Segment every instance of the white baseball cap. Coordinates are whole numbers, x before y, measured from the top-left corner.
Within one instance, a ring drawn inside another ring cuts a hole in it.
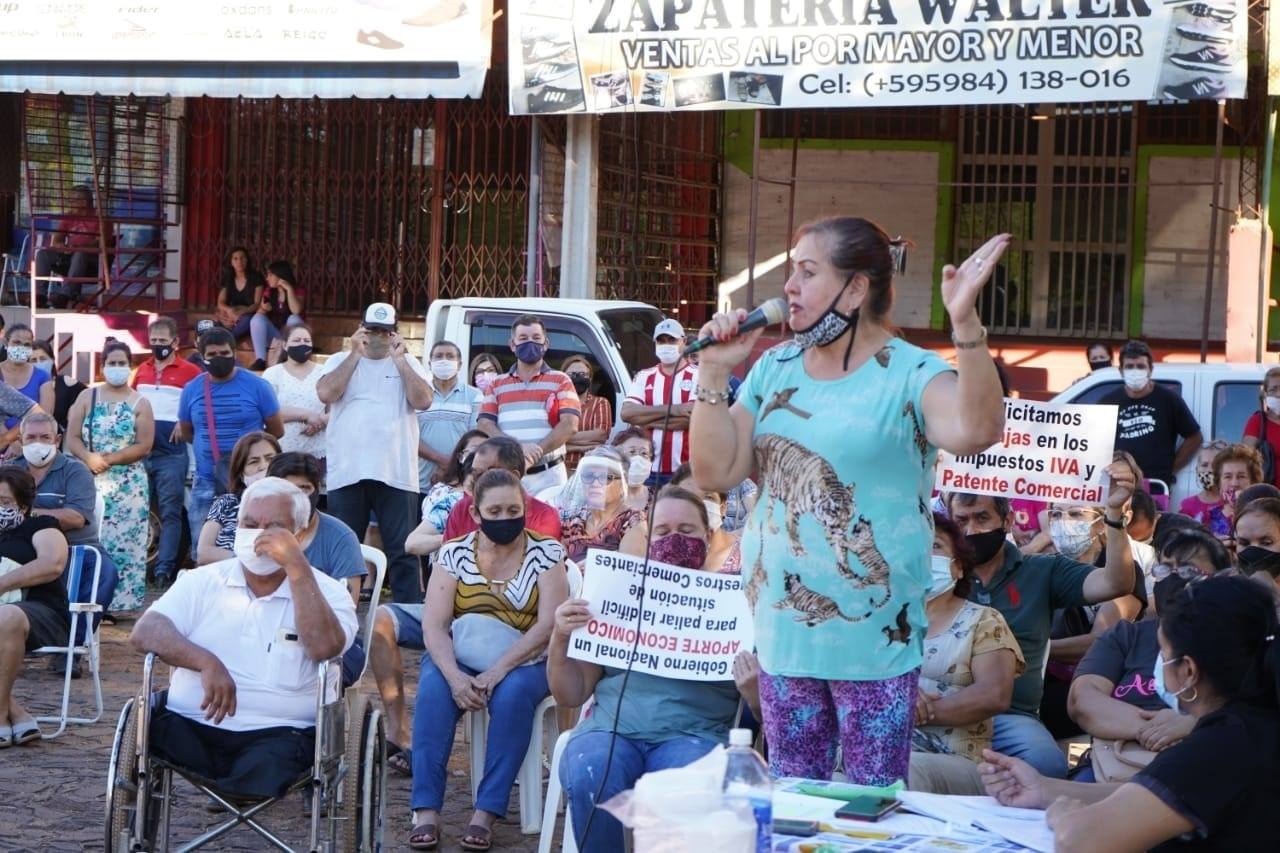
[[[395,330],[397,321],[395,308],[388,303],[372,303],[365,311],[363,322],[365,327],[391,330]]]
[[[658,323],[655,328],[653,334],[653,338],[655,341],[661,336],[669,336],[673,338],[678,339],[685,337],[685,332],[679,321],[673,318],[666,318]]]

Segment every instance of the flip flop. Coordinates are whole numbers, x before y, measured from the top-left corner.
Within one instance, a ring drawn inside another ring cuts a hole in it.
[[[11,726],[4,725],[6,726],[0,726],[0,749],[8,748],[13,745],[13,731]]]
[[[416,850],[435,850],[439,844],[439,836],[437,824],[424,824],[413,827],[407,838],[407,843],[410,848]]]
[[[15,745],[21,745],[42,739],[43,736],[38,723],[33,719],[12,726],[12,743]]]
[[[460,845],[463,850],[483,852],[492,849],[491,830],[482,826],[473,824],[468,826],[462,838]],[[478,839],[473,841],[469,839]]]
[[[412,777],[412,753],[411,748],[407,748],[388,742],[387,759],[387,766],[398,774],[407,777]]]

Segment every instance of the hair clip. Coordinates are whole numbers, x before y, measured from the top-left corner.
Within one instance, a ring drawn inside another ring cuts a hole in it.
[[[899,236],[889,241],[889,248],[893,264],[894,273],[898,275],[904,274],[906,269],[906,263],[907,249],[911,242]]]

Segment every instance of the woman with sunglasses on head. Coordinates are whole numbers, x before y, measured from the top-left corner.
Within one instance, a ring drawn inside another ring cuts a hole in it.
[[[1084,851],[1267,851],[1280,849],[1280,824],[1275,819],[1275,806],[1280,800],[1280,644],[1276,644],[1280,628],[1271,597],[1254,582],[1241,577],[1220,576],[1187,583],[1180,592],[1161,602],[1152,685],[1166,705],[1195,717],[1195,725],[1184,739],[1165,748],[1129,781],[1118,785],[1078,783],[1044,779],[1026,763],[990,751],[981,769],[986,788],[1002,805],[1044,809],[1059,852]]]
[[[563,515],[562,540],[568,558],[581,566],[590,548],[643,555],[647,536],[647,528],[644,512],[626,506],[627,487],[621,454],[615,448],[599,447],[582,457],[573,481],[569,485],[570,495],[564,505],[569,508]]]
[[[1154,690],[1154,667],[1158,651],[1156,619],[1136,622],[1121,621],[1099,636],[1076,668],[1066,707],[1072,719],[1099,745],[1106,741],[1131,740],[1146,750],[1160,751],[1189,734],[1195,719],[1167,707]],[[1203,528],[1178,531],[1169,537],[1151,574],[1156,581],[1151,603],[1157,616],[1165,603],[1189,581],[1211,576],[1230,568],[1230,558],[1222,544]],[[1072,778],[1083,782],[1096,780],[1092,765],[1087,759],[1078,765]]]

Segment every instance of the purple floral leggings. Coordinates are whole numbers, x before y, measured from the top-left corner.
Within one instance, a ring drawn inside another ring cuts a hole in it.
[[[760,674],[759,686],[771,769],[778,776],[830,780],[834,768],[837,743],[843,747],[843,773],[852,784],[885,785],[907,778],[919,669],[903,675],[881,681],[832,681]]]

